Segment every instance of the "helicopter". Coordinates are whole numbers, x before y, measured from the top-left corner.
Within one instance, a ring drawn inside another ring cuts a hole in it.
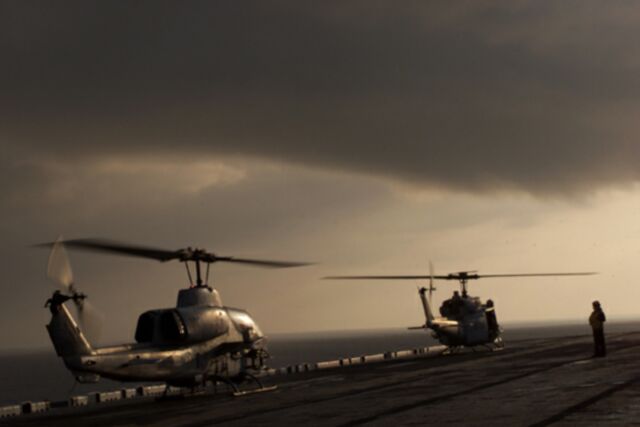
[[[356,276],[329,276],[324,279],[342,280],[429,280],[429,287],[419,287],[418,292],[426,320],[425,325],[407,328],[413,330],[431,330],[433,337],[445,346],[448,353],[452,353],[466,347],[474,349],[478,346],[483,346],[493,350],[505,348],[502,336],[502,330],[498,323],[493,301],[489,299],[483,303],[480,298],[469,295],[468,290],[468,281],[486,278],[569,276],[582,276],[598,274],[594,272],[562,273],[487,274],[479,275],[476,270],[468,271],[462,271],[445,275],[434,275],[433,270],[433,265],[429,263],[430,275]],[[432,297],[435,290],[434,280],[458,281],[460,285],[460,292],[454,291],[453,297],[443,301],[439,309],[440,316],[436,316],[431,306]]]
[[[102,377],[122,381],[163,381],[169,386],[203,388],[210,384],[226,383],[235,395],[272,390],[276,387],[264,387],[256,375],[265,368],[264,360],[269,357],[264,334],[246,310],[224,306],[217,290],[209,285],[210,265],[218,262],[235,263],[260,267],[281,268],[304,266],[309,263],[260,260],[220,256],[202,249],[187,248],[174,251],[127,244],[101,239],[81,239],[64,241],[60,238],[54,242],[36,246],[51,247],[47,271],[47,275],[59,288],[45,304],[50,310],[52,316],[47,329],[56,352],[79,383],[96,382]],[[176,260],[185,264],[190,286],[178,292],[176,307],[148,310],[139,316],[135,333],[135,343],[95,348],[85,334],[96,322],[96,313],[83,293],[76,288],[65,247],[76,249],[106,252],[151,259],[163,262]],[[71,300],[77,309],[80,328],[64,304]],[[258,386],[250,390],[240,391],[241,382],[253,382]],[[191,272],[190,262],[195,266],[195,283]],[[207,267],[204,275],[202,269],[203,265]]]

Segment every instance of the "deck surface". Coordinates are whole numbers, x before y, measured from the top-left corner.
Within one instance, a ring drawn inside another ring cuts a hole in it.
[[[276,391],[235,398],[225,395],[207,395],[167,401],[137,401],[82,408],[59,409],[40,415],[29,415],[1,421],[12,425],[85,426],[167,425],[178,426],[240,425],[319,425],[323,426],[390,425],[506,425],[510,426],[577,425],[640,425],[640,333],[608,335],[609,355],[605,358],[591,359],[592,343],[590,337],[568,337],[517,342],[502,351],[417,358],[269,378],[266,383],[280,385]]]

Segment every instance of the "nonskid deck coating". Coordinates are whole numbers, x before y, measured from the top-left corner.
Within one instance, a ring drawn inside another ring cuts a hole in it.
[[[4,420],[3,422],[21,426],[38,425],[65,426],[160,425],[205,426],[218,424],[229,425],[316,425],[339,426],[372,425],[423,425],[429,423],[439,425],[599,425],[630,425],[637,421],[640,407],[640,333],[608,335],[609,355],[603,359],[591,359],[592,343],[590,337],[556,338],[524,342],[500,352],[455,355],[395,361],[268,378],[267,382],[280,385],[277,391],[236,398],[208,395],[174,401],[121,403],[99,407],[71,408],[53,413]]]

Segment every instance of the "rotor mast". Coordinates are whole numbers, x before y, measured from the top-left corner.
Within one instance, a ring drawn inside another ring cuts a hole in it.
[[[202,280],[200,260],[194,260],[195,267],[196,279],[195,286],[194,283],[193,278],[191,274],[191,271],[188,265],[189,261],[183,261],[185,266],[191,287],[208,287],[208,275],[209,267],[208,269],[209,264],[207,264],[207,277],[206,282]]]
[[[210,264],[215,261],[203,259],[206,254],[204,250],[195,248],[195,251],[188,247],[187,251],[191,252],[191,256],[183,260],[185,264],[191,287],[194,287],[194,283],[188,263],[191,261],[195,264],[195,270],[196,278],[195,287],[204,287],[209,288]],[[203,279],[202,271],[201,262],[206,262],[206,272]]]
[[[468,278],[466,277],[466,273],[461,275],[459,279],[461,290],[462,297],[467,297],[467,288]]]
[[[460,285],[461,293],[463,297],[468,297],[468,288],[467,290],[468,281],[473,279],[474,280],[479,279],[480,277],[475,270],[473,271],[463,271],[456,273],[451,273],[444,277],[447,280],[455,280],[459,281]]]
[[[234,258],[228,257],[220,257],[212,253],[208,252],[204,249],[189,247],[180,251],[181,253],[178,259],[185,264],[191,287],[204,288],[212,289],[209,285],[210,269],[211,264],[218,261],[230,261]],[[195,285],[194,283],[189,266],[189,262],[193,262],[195,267]],[[203,276],[202,262],[206,264],[206,269]]]

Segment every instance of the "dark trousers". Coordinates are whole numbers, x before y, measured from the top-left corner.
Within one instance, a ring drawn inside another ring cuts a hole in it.
[[[602,357],[606,356],[606,348],[605,341],[604,332],[603,328],[593,328],[594,346],[594,356],[598,357]]]

